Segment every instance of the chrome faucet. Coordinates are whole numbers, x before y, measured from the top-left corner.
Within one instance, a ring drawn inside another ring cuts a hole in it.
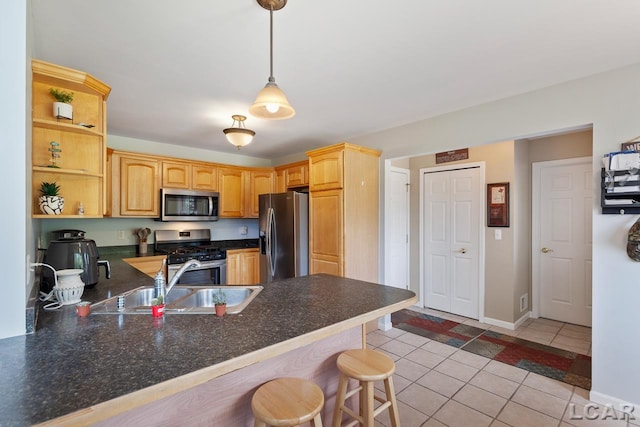
[[[169,293],[175,285],[179,280],[183,273],[187,270],[193,267],[200,267],[202,264],[197,259],[191,259],[182,264],[182,265],[176,272],[167,285],[165,289],[165,296],[164,294],[165,302]]]

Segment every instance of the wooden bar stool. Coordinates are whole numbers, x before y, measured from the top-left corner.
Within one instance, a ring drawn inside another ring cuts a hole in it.
[[[348,427],[359,423],[366,427],[373,427],[375,417],[388,408],[392,427],[400,427],[399,415],[392,378],[395,368],[395,364],[391,358],[380,352],[368,349],[350,350],[341,353],[337,360],[337,366],[340,371],[332,427],[341,427],[343,411],[356,421],[349,422]],[[359,392],[360,410],[358,414],[345,406],[345,400]],[[374,381],[384,381],[386,399],[374,394]],[[350,377],[359,381],[359,387],[347,392],[348,384]],[[374,412],[374,399],[382,403]]]
[[[312,427],[322,427],[320,412],[324,404],[324,396],[321,388],[313,382],[299,378],[279,378],[261,385],[253,395],[251,405],[255,420],[254,427],[261,427],[271,426],[278,427],[293,427],[310,421]]]

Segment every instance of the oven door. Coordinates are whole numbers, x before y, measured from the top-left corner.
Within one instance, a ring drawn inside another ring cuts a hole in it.
[[[201,285],[205,286],[210,285],[226,285],[226,260],[204,261],[200,267],[194,267],[187,270],[181,276],[176,284],[183,285]],[[168,279],[170,282],[175,275],[176,271],[180,268],[181,264],[176,265],[168,265],[167,270]]]

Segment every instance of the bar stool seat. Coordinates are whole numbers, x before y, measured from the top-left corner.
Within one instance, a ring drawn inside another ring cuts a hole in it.
[[[392,376],[395,371],[395,364],[391,358],[378,351],[367,349],[348,350],[340,354],[337,360],[337,366],[340,371],[332,427],[341,427],[344,412],[354,419],[349,425],[355,425],[359,423],[367,427],[373,427],[375,417],[388,408],[392,427],[400,427],[399,416]],[[357,414],[345,405],[346,399],[359,393],[360,410]],[[374,381],[384,381],[386,399],[374,393]],[[347,392],[349,378],[359,381],[359,387]],[[374,412],[374,399],[382,403]]]
[[[277,427],[293,427],[310,421],[312,427],[322,427],[320,412],[324,404],[324,395],[321,388],[313,382],[299,378],[279,378],[261,385],[253,395],[251,405],[255,420],[254,427],[272,426]]]

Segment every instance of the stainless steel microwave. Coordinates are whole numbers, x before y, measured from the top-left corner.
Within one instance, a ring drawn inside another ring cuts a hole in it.
[[[210,192],[204,191],[161,188],[160,207],[160,221],[214,221],[218,220],[219,192]]]

